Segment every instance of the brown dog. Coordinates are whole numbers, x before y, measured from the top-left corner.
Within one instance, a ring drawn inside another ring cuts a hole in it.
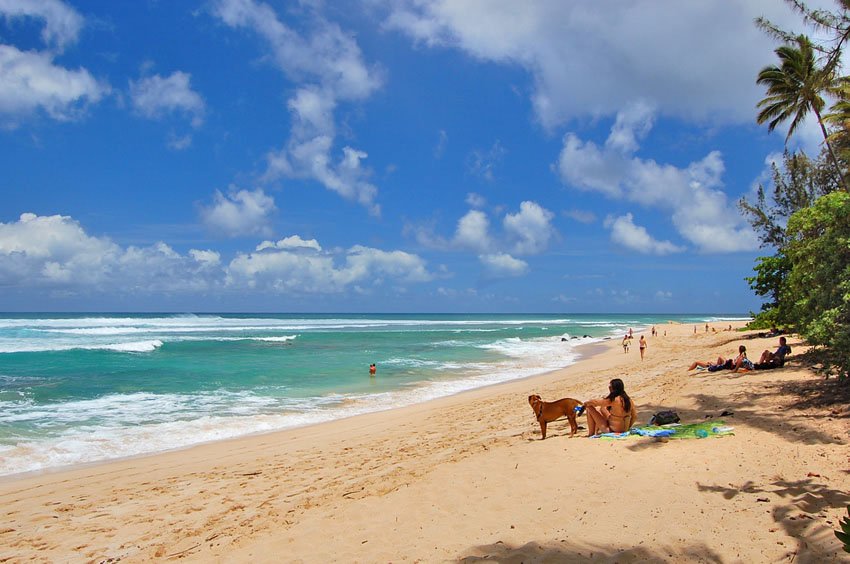
[[[541,400],[540,396],[535,394],[528,397],[528,401],[534,412],[541,429],[542,435],[542,440],[546,438],[547,423],[557,420],[564,416],[568,418],[571,429],[570,437],[574,436],[578,428],[576,417],[584,412],[583,402],[570,398],[565,398],[552,402],[545,402]],[[578,413],[575,407],[580,407]]]

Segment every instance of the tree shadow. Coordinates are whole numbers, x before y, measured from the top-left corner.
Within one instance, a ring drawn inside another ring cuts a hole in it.
[[[742,494],[769,494],[791,501],[798,510],[810,514],[819,513],[827,508],[840,508],[850,503],[850,493],[831,488],[827,484],[814,480],[820,476],[813,476],[809,478],[795,481],[779,480],[772,482],[769,487],[759,486],[750,480],[740,487],[732,487],[697,484],[698,490],[702,492],[720,493],[725,499],[730,500]]]
[[[850,409],[846,409],[850,401],[850,385],[836,378],[826,379],[786,382],[781,383],[777,386],[780,393],[796,396],[797,400],[792,404],[794,408],[802,409],[825,408],[834,408],[831,415],[844,418],[850,418]]]
[[[850,493],[834,489],[823,483],[813,478],[793,481],[785,480],[776,480],[766,487],[759,486],[750,481],[739,488],[698,484],[699,492],[713,492],[721,494],[725,499],[730,500],[742,494],[763,494],[756,499],[756,503],[769,503],[777,497],[788,501],[781,504],[775,504],[771,511],[773,520],[790,537],[797,540],[797,548],[793,555],[801,554],[800,562],[819,562],[829,556],[823,552],[829,550],[828,545],[810,545],[809,540],[815,539],[825,528],[821,514],[827,508],[842,508],[850,503]],[[832,541],[832,535],[827,533],[826,538]]]
[[[665,563],[675,561],[723,562],[722,557],[705,544],[695,544],[683,547],[659,547],[652,549],[644,547],[618,548],[613,546],[573,543],[563,540],[556,543],[546,543],[530,542],[520,546],[514,546],[500,541],[490,544],[477,546],[468,551],[477,554],[459,557],[457,562],[468,564],[487,562],[510,564],[517,564],[535,562],[628,562]]]

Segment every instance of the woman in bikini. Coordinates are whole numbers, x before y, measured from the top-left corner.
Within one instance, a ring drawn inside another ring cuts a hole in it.
[[[589,401],[584,403],[587,412],[588,436],[607,432],[622,433],[628,431],[636,419],[637,412],[634,403],[625,392],[623,380],[616,378],[609,383],[609,395],[603,398]]]

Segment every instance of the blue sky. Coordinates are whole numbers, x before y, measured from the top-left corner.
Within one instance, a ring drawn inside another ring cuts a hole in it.
[[[762,249],[734,203],[768,178],[768,164],[782,152],[785,132],[756,126],[757,70],[774,62],[775,43],[752,25],[758,15],[802,32],[800,21],[781,1],[667,2],[649,0],[609,3],[495,0],[288,2],[246,0],[136,1],[0,0],[0,311],[555,312],[746,312],[760,307],[745,281]],[[798,140],[808,151],[818,151],[818,131],[808,123]]]

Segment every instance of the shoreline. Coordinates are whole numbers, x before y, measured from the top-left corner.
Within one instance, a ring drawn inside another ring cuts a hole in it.
[[[283,428],[256,432],[219,439],[215,439],[164,450],[137,454],[113,458],[83,462],[75,464],[43,468],[29,471],[0,475],[0,485],[23,479],[78,470],[88,470],[95,469],[99,466],[113,463],[128,462],[162,455],[178,453],[196,448],[224,443],[237,442],[246,439],[261,437],[326,425],[372,415],[398,410],[403,410],[453,397],[487,389],[535,379],[565,370],[585,360],[604,353],[615,340],[613,337],[602,337],[601,340],[573,345],[578,355],[576,361],[564,367],[544,371],[540,373],[501,382],[496,382],[415,403],[349,415],[329,420]]]
[[[178,557],[196,561],[250,561],[280,554],[303,562],[400,560],[445,561],[535,560],[580,558],[600,561],[683,558],[713,561],[777,561],[795,555],[803,560],[839,561],[843,553],[831,530],[850,502],[850,478],[846,472],[847,412],[814,407],[797,408],[788,403],[786,390],[817,378],[792,362],[785,369],[742,375],[686,372],[690,360],[728,352],[745,342],[753,358],[776,343],[744,332],[690,333],[691,325],[663,325],[670,337],[651,338],[646,361],[641,362],[636,348],[624,355],[616,339],[594,344],[605,349],[564,369],[480,388],[418,404],[305,427],[215,442],[174,451],[0,481],[0,496],[8,525],[1,533],[0,558],[163,560]],[[567,421],[551,423],[544,442],[525,398],[533,392],[550,401],[566,395],[584,400],[600,395],[611,377],[621,377],[638,407],[639,425],[662,408],[676,408],[685,423],[730,410],[734,436],[701,440],[660,441],[643,438],[612,441],[569,437]]]
[[[299,423],[289,426],[265,430],[261,430],[220,438],[215,438],[173,447],[163,450],[156,450],[101,459],[40,468],[19,472],[0,474],[0,483],[27,477],[85,468],[91,468],[99,465],[183,451],[197,447],[231,441],[236,441],[246,438],[261,436],[326,424],[336,421],[342,421],[366,415],[410,407],[473,391],[538,377],[562,370],[592,356],[603,353],[608,342],[614,340],[614,337],[597,337],[588,342],[569,343],[577,357],[575,361],[562,367],[545,369],[540,373],[517,377],[507,380],[488,383],[470,388],[418,401],[385,407],[365,407],[366,411],[309,423]],[[576,340],[584,340],[579,337],[575,337]],[[462,379],[458,382],[466,381]]]

